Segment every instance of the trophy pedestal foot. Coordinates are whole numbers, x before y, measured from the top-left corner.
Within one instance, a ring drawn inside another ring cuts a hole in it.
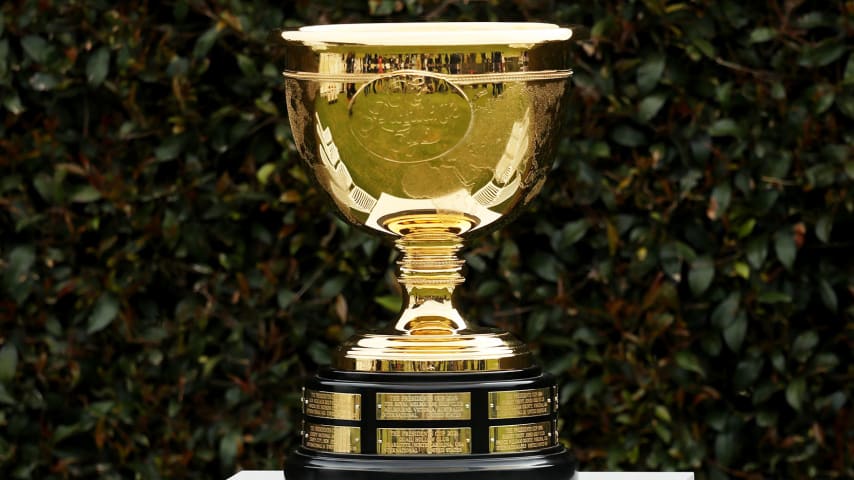
[[[346,455],[315,452],[301,448],[290,457],[285,468],[285,477],[289,480],[497,480],[570,480],[576,477],[577,465],[575,458],[560,445],[549,449],[532,453],[503,455],[492,455],[488,454],[459,456],[394,457],[373,455]]]

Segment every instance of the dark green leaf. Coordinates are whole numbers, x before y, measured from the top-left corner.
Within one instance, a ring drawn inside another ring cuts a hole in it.
[[[641,93],[646,93],[651,91],[658,83],[664,71],[666,63],[666,59],[664,55],[660,53],[654,53],[641,63],[637,71],[637,84]]]
[[[47,61],[50,46],[46,40],[40,36],[36,35],[27,35],[21,39],[21,45],[25,53],[36,63],[43,63]]]
[[[672,423],[672,418],[668,409],[663,405],[656,405],[654,409],[654,413],[657,418],[667,423]]]
[[[14,344],[10,343],[7,343],[0,348],[0,384],[4,383],[8,383],[12,381],[16,373],[18,362],[18,353]]]
[[[230,466],[234,465],[236,457],[242,441],[240,432],[236,431],[231,431],[221,437],[219,444],[219,458],[222,465],[230,467]]]
[[[688,351],[679,351],[675,356],[676,364],[680,368],[697,373],[702,377],[706,376],[705,370],[701,366],[699,359],[696,355]]]
[[[739,312],[735,317],[735,319],[724,329],[723,333],[724,339],[728,347],[734,352],[739,352],[742,346],[748,327],[747,315],[743,312]]]
[[[792,270],[796,255],[796,245],[794,239],[794,234],[791,228],[785,228],[778,231],[774,236],[774,247],[777,258],[788,270]]]
[[[764,291],[758,296],[757,300],[761,303],[767,304],[786,303],[790,303],[792,300],[791,296],[783,292],[777,291]]]
[[[8,391],[3,383],[0,383],[0,404],[13,405],[17,404],[16,400],[12,396]]]
[[[526,321],[526,338],[530,340],[537,339],[547,326],[549,318],[549,314],[547,310],[541,309],[534,312]]]
[[[833,104],[836,98],[835,93],[827,88],[825,90],[820,92],[815,95],[816,98],[814,110],[814,113],[818,115],[825,113]]]
[[[826,163],[822,163],[810,167],[806,170],[805,175],[808,183],[815,188],[824,188],[833,185],[836,179],[836,168],[834,165]]]
[[[667,100],[667,96],[661,92],[656,94],[653,94],[646,97],[638,104],[638,117],[641,122],[647,122],[654,118]]]
[[[731,324],[735,320],[741,298],[739,292],[733,292],[716,306],[711,315],[711,323],[719,329],[722,330]]]
[[[247,56],[242,54],[238,54],[237,57],[238,66],[243,74],[251,78],[259,77],[259,73],[256,67],[253,59]]]
[[[735,137],[740,136],[741,130],[737,123],[732,118],[723,118],[714,122],[709,128],[709,134],[713,136],[731,136]]]
[[[296,294],[293,291],[283,288],[278,291],[277,296],[277,303],[279,308],[284,310],[289,308],[290,306],[297,298]]]
[[[77,203],[87,203],[99,200],[101,197],[101,193],[96,188],[91,185],[84,185],[84,186],[77,188],[74,192],[70,197],[70,201]]]
[[[110,58],[109,48],[101,46],[90,57],[87,63],[86,68],[87,80],[90,85],[97,86],[104,82],[109,72]]]
[[[618,125],[611,133],[612,139],[618,144],[627,147],[638,147],[646,144],[646,137],[642,132],[635,128],[627,125]]]
[[[173,14],[175,19],[179,21],[183,21],[186,17],[189,10],[189,6],[186,0],[177,0],[173,6]]]
[[[603,339],[596,335],[595,331],[590,328],[582,326],[578,328],[574,331],[572,335],[572,339],[585,344],[590,345],[598,345],[602,343]]]
[[[13,92],[6,96],[3,102],[3,106],[11,113],[15,115],[19,115],[25,111],[25,109],[22,103],[18,94]]]
[[[854,84],[854,53],[849,54],[843,76],[843,85],[849,85]]]
[[[815,348],[819,342],[819,335],[814,331],[807,331],[798,336],[793,343],[792,348],[792,354],[798,361],[803,362],[812,355]]]
[[[838,308],[838,303],[836,294],[831,286],[826,279],[823,278],[819,280],[819,291],[822,301],[827,308],[832,312],[836,312]]]
[[[693,45],[704,55],[709,58],[715,59],[716,54],[716,50],[714,46],[707,40],[703,38],[693,38],[692,41]]]
[[[368,0],[369,12],[370,15],[378,16],[389,15],[395,12],[397,8],[398,0]]]
[[[785,397],[788,404],[794,409],[800,411],[803,407],[807,394],[807,387],[805,379],[803,377],[799,377],[792,380],[787,386],[785,392]]]
[[[747,261],[753,269],[757,270],[761,269],[764,262],[767,256],[768,246],[768,240],[766,236],[762,235],[751,239],[747,242],[746,249],[746,255]]]
[[[830,238],[831,230],[833,226],[833,217],[829,214],[823,214],[817,221],[815,227],[815,232],[818,239],[824,243],[829,242]]]
[[[711,284],[715,274],[715,267],[713,261],[710,257],[699,257],[691,263],[690,271],[688,275],[689,285],[693,293],[698,296],[705,292]]]
[[[56,76],[52,75],[53,74],[39,72],[34,74],[29,80],[29,84],[34,90],[42,92],[52,90],[58,86],[59,82]]]
[[[184,136],[170,136],[154,150],[155,156],[159,161],[168,161],[176,159],[180,154],[184,147]]]
[[[320,342],[316,341],[312,341],[308,346],[307,350],[310,356],[315,363],[319,365],[327,365],[331,362],[331,358],[329,350],[327,346]]]
[[[752,43],[761,43],[766,42],[775,38],[777,33],[775,29],[766,27],[761,27],[753,29],[750,34],[749,41]]]
[[[35,248],[31,245],[21,245],[13,248],[8,256],[8,264],[6,268],[3,272],[3,280],[6,288],[12,290],[16,284],[20,283],[26,280],[35,262]]]
[[[739,238],[744,238],[750,235],[753,231],[756,225],[756,218],[749,218],[742,223],[736,227],[736,233]]]
[[[754,405],[759,405],[766,402],[776,393],[780,390],[777,383],[766,379],[761,379],[752,396],[752,401]]]
[[[334,297],[340,293],[349,281],[348,277],[343,275],[339,275],[328,279],[321,286],[319,294],[322,298],[328,299]]]
[[[582,239],[587,232],[590,226],[588,220],[583,218],[566,224],[562,229],[560,235],[559,249],[564,249],[573,245]]]
[[[828,39],[814,46],[805,47],[802,51],[798,64],[803,67],[820,67],[825,66],[837,60],[844,54],[846,49],[842,42],[836,39]]]
[[[716,460],[723,465],[731,465],[735,460],[740,449],[740,441],[737,433],[729,432],[718,433],[715,439],[715,444],[714,444]]]
[[[197,60],[201,59],[207,56],[209,52],[216,42],[219,36],[219,30],[216,25],[206,31],[197,39],[193,49],[193,57]]]
[[[720,218],[725,214],[731,202],[732,190],[730,183],[727,181],[716,185],[712,191],[712,198],[715,202],[715,210],[713,216],[710,216],[711,219]]]
[[[397,295],[387,295],[383,296],[375,297],[375,302],[380,305],[385,309],[393,313],[398,313],[401,309],[403,300],[401,296]]]
[[[552,282],[556,282],[560,274],[560,262],[552,255],[542,252],[536,252],[531,258],[529,262],[531,269],[539,276],[545,280]]]
[[[682,267],[684,258],[680,253],[677,242],[669,242],[662,245],[659,251],[659,257],[662,269],[672,278],[677,282],[680,282],[682,278]]]
[[[778,419],[778,413],[774,411],[762,410],[757,415],[756,419],[757,425],[763,428],[767,428],[776,426]]]
[[[167,75],[171,78],[174,77],[186,76],[189,69],[189,62],[186,58],[179,56],[174,56],[170,62],[166,70]]]
[[[749,358],[739,362],[736,367],[733,378],[733,383],[735,388],[741,390],[751,387],[758,378],[764,365],[762,358]]]
[[[119,309],[119,302],[115,295],[108,293],[103,293],[95,304],[87,323],[87,333],[91,335],[100,331],[110,325],[118,315]]]
[[[826,12],[818,11],[811,11],[798,16],[793,23],[797,28],[806,29],[806,30],[828,26],[832,26],[835,22],[836,15],[830,15]]]

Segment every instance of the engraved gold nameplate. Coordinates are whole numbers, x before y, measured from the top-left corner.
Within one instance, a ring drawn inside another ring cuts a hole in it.
[[[376,408],[378,420],[471,420],[471,392],[443,392],[441,393],[377,393],[377,401]]]
[[[460,428],[377,428],[377,453],[384,455],[446,455],[467,454],[471,453],[471,429],[467,427]]]
[[[359,427],[337,426],[323,425],[305,422],[303,428],[303,445],[307,448],[320,451],[338,453],[361,453],[361,436]]]
[[[489,447],[491,453],[500,453],[519,452],[544,448],[555,445],[556,441],[552,422],[546,421],[542,422],[516,425],[498,426],[490,426],[490,432]]]
[[[303,403],[304,409],[304,413],[309,416],[332,419],[349,420],[361,420],[361,394],[356,394],[318,391],[309,389],[305,389]]]
[[[545,388],[509,391],[489,392],[489,419],[497,419],[518,418],[536,416],[547,415],[552,413],[552,404],[553,400],[550,387],[543,387]]]

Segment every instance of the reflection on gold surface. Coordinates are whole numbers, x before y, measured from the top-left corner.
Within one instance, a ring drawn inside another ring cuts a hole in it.
[[[334,364],[340,368],[374,371],[457,371],[518,369],[531,365],[526,347],[508,335],[471,328],[453,305],[452,292],[463,280],[458,254],[465,238],[490,231],[529,202],[541,186],[548,171],[570,72],[567,51],[571,30],[543,24],[431,24],[342,25],[306,28],[283,34],[287,48],[286,87],[290,120],[296,145],[321,187],[348,221],[393,238],[401,251],[400,280],[407,293],[405,308],[389,333],[356,336],[339,351]]]

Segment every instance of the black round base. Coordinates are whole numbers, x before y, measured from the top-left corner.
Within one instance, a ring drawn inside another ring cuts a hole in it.
[[[301,446],[285,463],[286,480],[569,480],[575,477],[577,462],[558,441],[557,423],[558,407],[557,388],[553,378],[536,367],[513,371],[448,373],[374,373],[325,370],[307,382],[303,395],[303,414]]]
[[[285,479],[290,480],[500,480],[570,480],[575,478],[578,462],[564,447],[558,446],[534,452],[500,455],[488,454],[457,456],[419,456],[399,457],[372,455],[349,455],[322,453],[301,448],[288,458],[285,468]]]

